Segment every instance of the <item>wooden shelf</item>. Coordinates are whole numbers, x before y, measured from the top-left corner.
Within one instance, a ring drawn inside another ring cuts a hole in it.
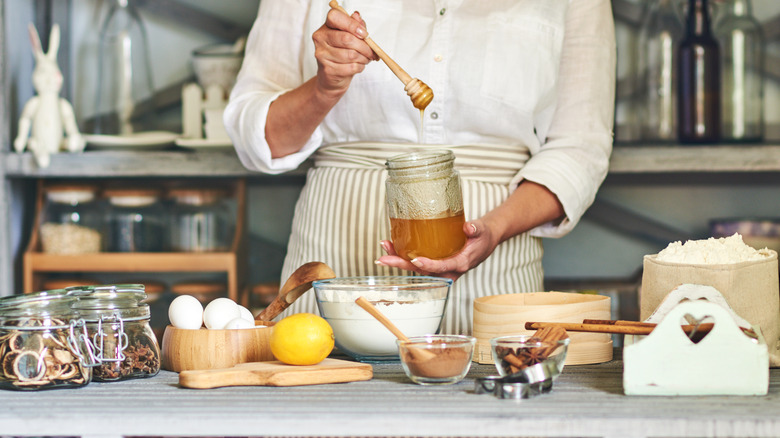
[[[666,173],[721,173],[780,172],[780,144],[743,144],[741,145],[704,145],[700,146],[678,145],[644,145],[640,146],[618,145],[614,147],[610,162],[609,174],[643,174]]]
[[[52,156],[51,165],[43,170],[37,167],[31,154],[3,153],[3,160],[6,176],[14,178],[166,177],[232,177],[271,178],[288,177],[301,178],[305,176],[309,163],[296,170],[279,175],[267,175],[245,169],[233,151],[196,152],[186,151],[90,151],[78,154],[61,153]],[[780,172],[780,143],[763,143],[758,144],[689,146],[685,145],[654,145],[644,144],[640,146],[620,144],[614,146],[610,164],[609,174],[714,173]]]
[[[273,176],[247,170],[232,150],[218,151],[185,151],[168,150],[164,151],[88,151],[80,153],[60,153],[51,155],[51,164],[46,168],[38,168],[32,154],[27,152],[21,154],[6,152],[1,155],[6,176],[14,178],[72,178],[127,177],[243,177],[264,178]],[[305,176],[306,166],[283,175],[298,177]]]
[[[231,299],[238,300],[239,281],[236,275],[236,267],[239,262],[236,252],[190,253],[100,253],[77,255],[60,255],[35,252],[28,252],[24,255],[25,273],[31,277],[24,283],[32,285],[24,292],[33,292],[33,275],[44,273],[103,272],[222,272],[227,273],[228,292]]]

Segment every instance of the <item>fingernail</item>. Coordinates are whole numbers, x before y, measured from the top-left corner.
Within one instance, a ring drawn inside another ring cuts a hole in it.
[[[415,258],[411,260],[411,263],[415,265],[416,267],[421,268],[423,267],[423,263],[421,262],[416,258]]]
[[[374,263],[375,265],[384,266],[385,264],[379,260],[378,259],[374,261]]]
[[[475,233],[477,232],[477,228],[475,224],[471,223],[470,226],[474,234]]]
[[[385,241],[381,240],[380,240],[379,244],[382,249],[386,252],[388,252],[388,249]]]
[[[364,28],[360,27],[358,27],[356,31],[359,37],[364,38],[366,37],[367,32]]]

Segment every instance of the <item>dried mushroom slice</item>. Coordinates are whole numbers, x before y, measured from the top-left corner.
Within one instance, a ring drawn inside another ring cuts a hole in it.
[[[73,379],[79,375],[79,369],[76,364],[70,363],[71,364],[64,365],[61,372],[57,378],[59,380],[69,380]]]
[[[59,364],[70,364],[76,360],[75,356],[68,350],[62,349],[56,348],[58,349],[50,349],[51,355]]]

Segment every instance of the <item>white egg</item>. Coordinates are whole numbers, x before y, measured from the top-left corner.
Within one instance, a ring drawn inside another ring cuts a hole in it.
[[[243,318],[234,318],[227,323],[224,327],[224,329],[241,329],[254,328],[254,322],[250,321]]]
[[[181,295],[174,299],[169,306],[168,312],[169,320],[174,327],[184,329],[198,329],[202,326],[204,309],[202,305],[195,297],[188,295]]]
[[[241,316],[238,304],[228,298],[218,298],[211,301],[206,307],[203,313],[203,321],[208,329],[223,329],[227,323],[233,319],[242,317]]]
[[[254,315],[252,314],[250,310],[243,306],[239,305],[240,315],[241,313],[241,318],[254,322]]]

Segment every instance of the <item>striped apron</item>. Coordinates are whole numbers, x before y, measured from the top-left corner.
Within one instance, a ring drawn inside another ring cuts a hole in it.
[[[384,253],[378,241],[391,238],[385,202],[385,161],[392,156],[421,149],[451,149],[455,155],[455,167],[461,175],[466,221],[479,218],[504,201],[510,194],[509,183],[528,159],[528,150],[514,146],[486,145],[438,146],[359,142],[322,146],[314,156],[314,167],[308,171],[306,184],[297,201],[290,239],[282,273],[282,284],[299,266],[311,261],[320,261],[330,266],[339,277],[374,275],[410,275],[407,271],[377,265],[373,262]],[[451,290],[441,329],[444,334],[471,334],[474,298],[487,295],[541,291],[543,283],[541,239],[525,233],[501,243],[490,257],[455,281]],[[313,290],[299,298],[282,316],[300,312],[318,313]]]

